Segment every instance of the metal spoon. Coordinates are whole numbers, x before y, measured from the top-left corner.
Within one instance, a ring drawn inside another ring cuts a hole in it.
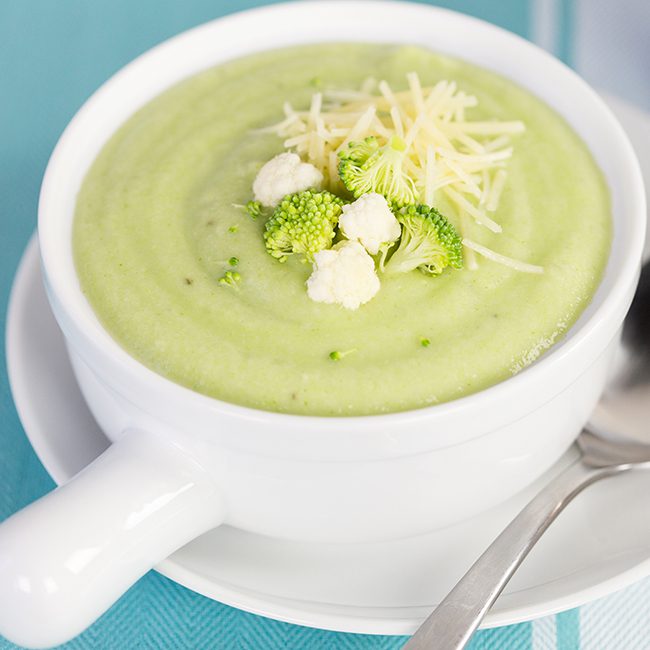
[[[622,345],[615,361],[615,372],[590,422],[577,439],[580,457],[545,487],[514,519],[492,543],[415,633],[402,650],[460,650],[464,648],[488,611],[536,542],[570,501],[585,488],[601,479],[636,468],[650,468],[650,445],[635,441],[650,440],[650,262],[643,267],[634,300],[623,326]]]

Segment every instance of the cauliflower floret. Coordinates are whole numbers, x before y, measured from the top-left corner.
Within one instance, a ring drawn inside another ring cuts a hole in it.
[[[309,189],[320,189],[323,179],[322,173],[311,164],[302,162],[299,156],[294,153],[281,153],[270,160],[261,168],[254,181],[253,188],[255,200],[260,202],[265,207],[276,207],[286,195]]]
[[[380,289],[380,282],[375,270],[374,261],[360,243],[353,241],[343,241],[331,249],[321,251],[315,254],[313,271],[307,282],[307,291],[310,298],[316,302],[337,303],[348,309],[355,310],[361,305],[371,300]]]
[[[378,253],[382,245],[395,242],[399,238],[401,231],[399,223],[390,208],[384,196],[376,193],[368,193],[361,196],[351,204],[343,206],[342,213],[339,220],[340,229],[349,240],[358,240],[370,254],[374,255]]]

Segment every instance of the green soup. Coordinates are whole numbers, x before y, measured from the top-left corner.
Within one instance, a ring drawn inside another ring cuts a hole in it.
[[[79,193],[74,228],[75,261],[82,289],[105,327],[128,352],[161,375],[199,392],[236,404],[281,412],[320,415],[358,415],[400,411],[448,401],[496,384],[530,363],[566,333],[589,302],[604,271],[611,239],[610,205],[606,185],[586,146],[561,118],[537,98],[502,77],[467,63],[415,47],[327,44],[265,52],[210,69],[168,90],[135,114],[107,143],[89,172]],[[524,120],[527,130],[517,138],[508,178],[495,219],[504,227],[502,235],[478,230],[472,237],[500,253],[545,267],[542,275],[525,274],[481,258],[478,270],[447,271],[435,279],[416,272],[381,278],[383,286],[375,298],[355,311],[309,300],[304,286],[312,267],[293,258],[281,265],[266,253],[262,237],[264,219],[253,220],[240,206],[250,198],[252,181],[262,164],[283,149],[278,136],[251,132],[279,120],[283,101],[306,108],[317,77],[326,86],[355,89],[369,74],[401,88],[409,71],[417,71],[424,85],[448,78],[480,99],[471,119]],[[236,255],[241,281],[237,290],[217,283]],[[336,362],[328,356],[334,350],[355,352]]]

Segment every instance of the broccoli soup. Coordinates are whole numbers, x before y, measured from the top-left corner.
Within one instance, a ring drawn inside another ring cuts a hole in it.
[[[400,411],[445,402],[486,388],[522,370],[562,337],[590,301],[604,270],[611,240],[610,205],[604,180],[584,143],[552,109],[517,85],[487,70],[423,49],[406,46],[326,44],[264,52],[207,70],[166,91],[132,116],[106,144],[86,176],[78,196],[73,234],[75,262],[82,289],[104,327],[130,354],[161,375],[199,392],[229,402],[272,411],[319,415],[358,415]]]

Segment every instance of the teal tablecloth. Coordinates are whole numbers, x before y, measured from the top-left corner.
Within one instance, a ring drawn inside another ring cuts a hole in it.
[[[122,65],[156,43],[180,31],[221,15],[259,4],[253,0],[101,0],[0,0],[0,297],[2,338],[4,334],[6,306],[12,278],[21,253],[35,227],[38,190],[48,157],[65,124],[91,92]],[[65,648],[130,650],[135,648],[204,649],[210,648],[273,649],[400,648],[405,638],[336,633],[286,624],[251,615],[207,599],[152,572],[139,581],[103,618]],[[611,649],[638,650],[650,648],[650,583],[643,582],[621,594],[589,606],[542,620],[478,633],[471,645],[472,650],[536,650]],[[54,487],[27,441],[12,402],[6,374],[4,347],[0,386],[0,520]],[[528,37],[537,29],[532,26],[540,8],[523,0],[503,0],[497,4],[474,0],[453,0],[438,3],[491,20]],[[565,26],[554,41],[557,53],[567,58],[571,2],[558,0],[553,16]],[[0,638],[0,649],[16,647]]]

